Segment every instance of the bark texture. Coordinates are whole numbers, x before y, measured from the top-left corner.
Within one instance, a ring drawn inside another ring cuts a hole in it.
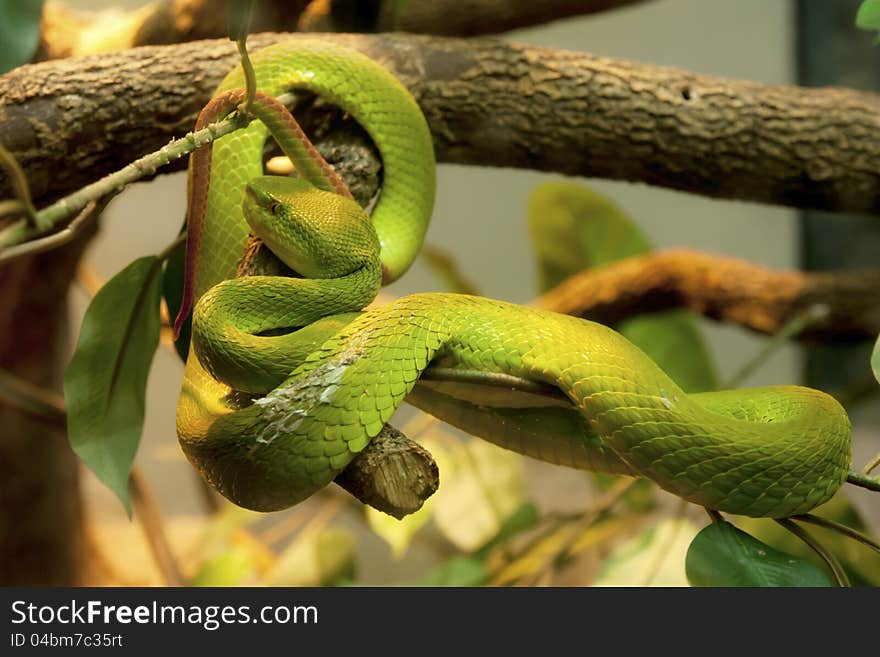
[[[439,488],[439,469],[430,453],[424,448],[410,440],[391,425],[386,424],[382,430],[354,460],[334,480],[362,502],[399,519],[420,509],[424,503]]]
[[[880,269],[827,273],[770,270],[741,260],[682,249],[626,259],[597,269],[587,270],[568,279],[536,301],[538,307],[589,318],[602,323],[613,324],[635,314],[681,307],[720,321],[740,325],[761,333],[773,334],[800,313],[817,304],[823,305],[827,311],[826,319],[807,328],[797,338],[838,342],[874,339],[880,331]]]
[[[726,80],[670,68],[595,57],[588,54],[491,41],[388,34],[325,36],[361,50],[388,66],[411,90],[427,116],[439,161],[490,166],[513,166],[567,174],[643,182],[705,195],[836,211],[876,213],[880,210],[880,140],[876,127],[880,110],[880,96],[842,89],[810,89]],[[0,78],[0,139],[23,163],[37,198],[58,196],[123,165],[187,131],[219,79],[238,59],[229,41],[206,41],[24,66]],[[254,50],[290,35],[259,35],[250,40]],[[8,195],[8,183],[0,178],[0,196]]]

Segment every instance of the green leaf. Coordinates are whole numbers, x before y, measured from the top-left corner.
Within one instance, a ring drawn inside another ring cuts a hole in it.
[[[686,566],[687,578],[692,586],[709,587],[819,587],[834,586],[825,571],[806,561],[771,547],[726,522],[715,522],[702,530],[693,540],[687,553]]]
[[[864,0],[859,8],[856,18],[856,26],[865,30],[873,30],[880,31],[880,0]]]
[[[836,531],[809,524],[810,534],[840,562],[854,586],[880,586],[880,554],[869,547]],[[823,561],[811,548],[785,528],[768,518],[757,518],[735,517],[734,523],[749,534],[775,548],[811,562],[820,567],[824,567]],[[871,530],[856,507],[851,503],[844,492],[839,491],[832,499],[811,511],[814,515],[843,524],[857,531],[870,535]]]
[[[651,252],[652,244],[633,221],[606,198],[579,184],[565,182],[541,184],[534,189],[529,202],[529,224],[538,259],[541,289],[545,291],[557,285],[564,279],[589,267],[600,267],[622,259]],[[687,392],[707,391],[717,387],[717,376],[714,365],[694,319],[686,310],[672,310],[629,318],[616,327],[622,334],[639,347]]]
[[[227,0],[227,14],[228,38],[233,41],[238,41],[246,39],[248,35],[254,6],[254,0]]]
[[[871,366],[875,377],[880,383],[880,335],[874,345],[871,357]]]
[[[159,274],[161,263],[156,256],[147,256],[134,261],[110,280],[95,296],[86,312],[75,351],[64,377],[64,393],[67,405],[69,441],[73,450],[85,463],[120,499],[130,514],[128,495],[129,472],[141,437],[144,417],[146,381],[159,338],[160,324],[159,307],[160,295]]]
[[[483,586],[488,581],[488,572],[480,559],[472,557],[453,557],[427,573],[422,580],[415,584],[419,586],[436,587],[472,587]]]
[[[181,242],[168,255],[162,278],[162,294],[167,306],[170,319],[173,323],[182,302],[185,259],[185,243]],[[190,312],[181,328],[180,334],[174,345],[177,352],[183,362],[187,360],[191,338],[192,316]]]
[[[0,0],[0,48],[0,74],[4,73],[29,61],[36,50],[39,41],[41,14],[44,0]]]

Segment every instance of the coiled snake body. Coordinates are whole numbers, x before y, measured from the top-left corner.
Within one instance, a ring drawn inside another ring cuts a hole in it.
[[[415,294],[374,310],[357,312],[372,300],[381,284],[402,275],[419,250],[433,203],[434,159],[428,128],[413,99],[389,73],[363,55],[313,40],[295,40],[262,50],[253,59],[260,90],[274,96],[295,85],[327,96],[362,124],[378,146],[383,160],[383,191],[370,220],[353,201],[299,179],[261,177],[261,153],[267,130],[259,123],[215,143],[195,288],[194,336],[177,413],[178,434],[185,453],[211,483],[235,503],[258,510],[273,510],[297,503],[329,483],[379,431],[406,398],[458,426],[520,452],[564,465],[647,477],[687,500],[729,513],[778,517],[803,513],[830,498],[845,481],[850,462],[850,424],[842,407],[826,394],[796,385],[686,395],[655,363],[613,330],[589,321],[484,298],[450,294]],[[567,403],[507,405],[416,382],[429,364],[514,376],[559,389]],[[234,277],[249,225],[303,278]],[[228,76],[220,89],[244,86],[239,69]],[[279,335],[279,330],[307,327]]]

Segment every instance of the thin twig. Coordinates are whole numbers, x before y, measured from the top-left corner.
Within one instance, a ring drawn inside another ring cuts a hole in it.
[[[26,177],[15,157],[0,143],[0,169],[6,172],[13,190],[18,198],[22,210],[26,217],[28,223],[34,227],[40,227],[39,219],[35,208],[32,201],[30,190]]]
[[[712,522],[715,523],[724,522],[724,519],[720,512],[717,511],[708,507],[703,507],[709,516]]]
[[[479,295],[478,287],[464,275],[451,253],[438,247],[428,244],[424,244],[419,255],[451,292],[473,295]]]
[[[80,211],[92,202],[117,192],[126,186],[146,176],[153,175],[161,167],[246,125],[251,119],[235,115],[173,141],[156,151],[138,159],[119,170],[66,196],[37,213],[39,228],[35,230],[25,221],[16,222],[0,233],[0,258],[7,259],[31,252],[27,250],[8,255],[7,250],[11,247],[28,241],[54,227],[73,214]],[[284,94],[277,99],[286,105],[292,103],[296,97],[292,94]]]
[[[81,229],[88,224],[102,212],[116,192],[112,192],[107,195],[89,203],[68,225],[59,231],[46,236],[15,245],[0,251],[0,263],[15,259],[27,255],[33,255],[59,247],[73,240]]]
[[[476,384],[484,386],[497,387],[538,395],[571,403],[569,398],[555,386],[536,381],[502,373],[444,367],[430,366],[420,376],[420,380]]]
[[[240,55],[242,68],[245,76],[247,96],[242,108],[244,114],[249,114],[255,98],[256,90],[256,77],[254,69],[250,59],[246,44],[246,36],[236,41],[238,51]]]
[[[554,521],[550,523],[517,551],[513,552],[510,557],[496,567],[490,574],[490,581],[497,583],[509,566],[535,549],[546,539],[567,525],[570,525],[570,531],[564,543],[544,560],[546,565],[551,566],[555,563],[558,557],[568,552],[579,537],[607,512],[634,486],[638,479],[634,478],[621,477],[590,509],[582,513],[574,514],[560,514],[554,517]]]
[[[0,201],[0,219],[10,216],[19,216],[26,213],[25,205],[20,199],[8,199]]]
[[[129,492],[135,516],[138,518],[153,557],[165,581],[167,586],[182,586],[185,582],[168,541],[160,509],[146,479],[137,467],[132,467],[129,482]]]
[[[826,304],[816,303],[801,311],[784,324],[781,329],[772,336],[755,355],[740,368],[722,387],[726,389],[736,388],[756,370],[767,361],[770,356],[793,337],[801,333],[806,329],[827,319],[831,310]]]
[[[20,378],[6,370],[0,368],[0,400],[44,422],[55,429],[66,430],[66,414],[64,400],[60,395],[52,391],[44,389]]]
[[[864,544],[876,551],[880,553],[880,544],[868,536],[860,532],[841,523],[812,514],[801,514],[803,515],[793,516],[792,519],[813,524],[831,530],[835,531]]]
[[[164,261],[168,259],[175,249],[185,242],[186,238],[186,233],[181,233],[157,254],[157,256],[160,261]]]
[[[850,471],[847,476],[847,482],[851,484],[865,488],[874,491],[880,492],[880,479],[874,478],[864,474],[853,471]]]
[[[850,587],[850,582],[846,573],[835,557],[828,551],[812,536],[804,529],[787,518],[774,519],[780,525],[789,531],[802,541],[816,553],[824,562],[830,570],[836,582],[839,587]]]
[[[136,516],[140,522],[154,558],[167,583],[173,586],[183,585],[183,579],[169,548],[160,512],[144,478],[137,468],[132,467],[129,489]],[[66,431],[67,416],[64,399],[55,392],[43,389],[19,378],[7,371],[0,369],[0,400],[5,402],[45,422],[57,430]]]
[[[863,467],[862,473],[866,475],[870,475],[872,471],[880,465],[880,451]]]

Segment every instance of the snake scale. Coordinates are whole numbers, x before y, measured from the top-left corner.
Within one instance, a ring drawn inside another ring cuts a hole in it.
[[[262,152],[268,129],[259,122],[215,142],[194,282],[193,338],[177,412],[178,435],[185,454],[213,486],[238,505],[269,511],[295,504],[326,485],[369,443],[405,399],[475,434],[522,453],[569,466],[646,477],[686,500],[722,511],[753,516],[780,517],[803,513],[829,499],[845,481],[850,462],[850,424],[844,409],[830,396],[802,386],[781,386],[686,395],[651,359],[612,329],[593,322],[485,298],[452,294],[415,294],[361,313],[383,284],[399,277],[418,254],[434,202],[434,157],[430,134],[416,102],[388,71],[362,54],[314,39],[294,39],[262,50],[252,57],[259,89],[270,97],[300,87],[325,97],[360,122],[378,147],[383,161],[383,189],[370,218],[350,199],[327,189],[298,162],[303,178],[262,176]],[[565,402],[505,404],[505,395],[455,392],[454,386],[416,383],[429,364],[513,376],[557,389]],[[301,278],[258,276],[234,278],[250,226]],[[217,92],[244,86],[240,67],[228,75]]]

